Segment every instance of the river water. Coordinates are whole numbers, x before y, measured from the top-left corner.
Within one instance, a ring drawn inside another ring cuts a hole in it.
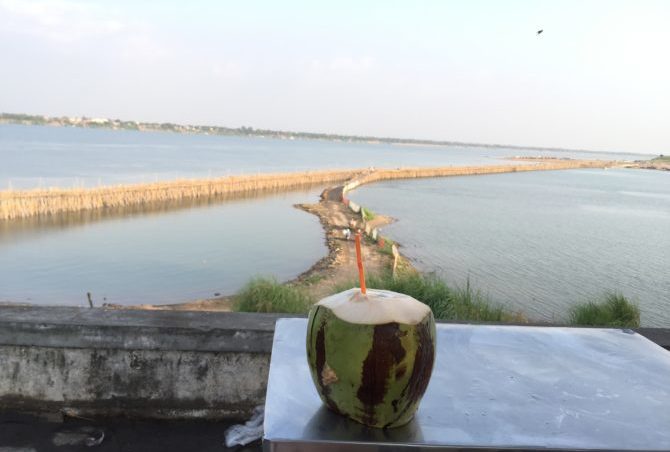
[[[275,276],[280,280],[288,280],[303,272],[327,254],[321,226],[316,217],[292,206],[296,203],[316,202],[321,188],[188,207],[172,206],[138,214],[124,212],[102,216],[94,214],[68,215],[38,220],[0,222],[0,301],[27,302],[42,304],[87,305],[86,292],[90,292],[97,305],[105,302],[129,305],[175,303],[222,294],[234,293],[255,275]]]
[[[450,146],[446,147],[392,145],[299,140],[292,140],[196,135],[183,135],[171,133],[124,131],[37,126],[0,125],[0,190],[11,188],[94,186],[127,183],[138,183],[181,178],[196,178],[267,172],[290,172],[320,169],[379,167],[501,164],[501,159],[516,155],[551,155],[563,157],[635,160],[646,157],[640,155],[567,152],[556,152],[485,147]]]
[[[86,304],[86,292],[91,292],[94,301],[127,304],[183,302],[195,298],[234,293],[253,275],[274,275],[282,281],[296,277],[327,253],[321,227],[316,217],[291,207],[296,203],[316,201],[320,188],[266,196],[258,198],[214,203],[157,206],[148,211],[93,212],[29,220],[0,222],[0,300],[48,304]],[[501,164],[502,158],[513,155],[553,155],[561,157],[619,159],[646,158],[640,155],[540,151],[484,147],[444,146],[406,146],[316,141],[286,140],[30,126],[0,125],[0,189],[56,186],[71,187],[269,172],[375,166],[379,167]],[[431,184],[466,183],[460,204],[469,216],[479,211],[479,196],[467,197],[470,191],[497,198],[492,207],[516,212],[522,218],[555,215],[566,207],[551,203],[524,210],[527,198],[532,202],[534,186],[520,186],[501,198],[490,184],[502,180],[517,181],[536,180],[541,192],[552,187],[555,201],[573,193],[572,181],[551,185],[553,174],[535,173],[437,180],[401,182],[368,186],[355,193],[378,209],[402,219],[389,229],[426,269],[443,267],[450,276],[461,281],[469,271],[479,286],[514,294],[514,278],[501,277],[483,278],[475,265],[482,257],[463,233],[474,229],[483,241],[487,229],[495,240],[488,254],[516,252],[519,260],[525,259],[525,249],[513,234],[503,234],[511,220],[503,218],[500,228],[486,229],[489,220],[465,222],[460,229],[451,229],[451,206],[444,214],[426,213],[427,223],[413,223],[416,209],[432,196],[451,193],[454,188],[430,190]],[[661,272],[663,262],[652,253],[668,248],[662,237],[656,237],[658,249],[633,251],[635,244],[610,265],[623,281],[640,278],[632,283],[644,297],[667,300],[667,279]],[[651,237],[647,229],[668,229],[665,217],[646,213],[639,222],[607,209],[607,202],[622,197],[615,188],[599,188],[604,181],[598,172],[583,172],[577,181],[603,193],[591,204],[591,228],[605,229],[625,218],[625,241],[634,235],[641,241]],[[578,242],[586,257],[601,248],[598,240],[583,242],[578,225],[564,225],[562,240]],[[644,183],[661,184],[666,182],[650,172],[638,172],[639,181],[626,185],[628,193],[660,193],[652,187],[645,191]],[[566,287],[584,282],[575,278],[567,256],[561,266],[548,268],[542,276],[568,277]],[[647,270],[630,273],[624,259],[643,260],[643,265],[659,267],[649,275],[657,280],[650,286]],[[523,232],[527,235],[538,234],[554,241],[556,225],[549,221]],[[445,231],[444,249],[420,238],[437,228]],[[641,210],[642,203],[667,200],[632,194],[631,208]],[[593,276],[603,288],[617,288],[606,271]],[[536,297],[523,283],[517,295],[520,301]],[[613,235],[606,235],[610,253],[617,253]],[[530,305],[531,314],[548,312]],[[456,259],[452,253],[461,246]],[[449,201],[458,204],[458,196]]]
[[[385,182],[362,187],[349,194],[353,200],[375,211],[397,218],[397,222],[386,227],[382,233],[402,243],[401,252],[410,257],[420,270],[438,272],[453,284],[464,285],[467,280],[495,300],[536,320],[563,321],[571,303],[593,298],[607,291],[618,291],[638,302],[641,309],[641,321],[644,326],[670,326],[670,174],[658,171],[617,169],[613,170],[578,170],[522,173]]]

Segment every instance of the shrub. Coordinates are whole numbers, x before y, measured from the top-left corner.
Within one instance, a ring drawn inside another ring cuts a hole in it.
[[[281,284],[274,278],[258,277],[249,281],[234,298],[234,310],[240,312],[273,313],[306,313],[314,302],[304,292],[295,287]]]
[[[640,323],[640,312],[638,306],[630,301],[623,295],[619,293],[606,293],[601,300],[593,300],[578,304],[573,307],[570,312],[570,324],[584,326],[594,326],[623,327],[628,328],[639,327]]]

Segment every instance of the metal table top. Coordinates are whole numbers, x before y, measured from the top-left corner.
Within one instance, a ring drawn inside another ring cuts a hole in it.
[[[310,377],[305,351],[306,319],[280,319],[276,326],[267,392],[264,431],[264,449],[268,451],[318,451],[443,450],[629,450],[633,451],[670,450],[670,353],[643,337],[629,330],[438,324],[437,329],[437,356],[431,381],[414,420],[404,427],[386,430],[368,428],[331,412],[323,406]]]

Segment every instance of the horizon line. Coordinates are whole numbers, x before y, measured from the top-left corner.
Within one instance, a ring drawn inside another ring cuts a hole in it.
[[[229,136],[255,136],[276,135],[269,138],[278,139],[297,138],[330,141],[346,140],[360,142],[366,142],[375,141],[394,145],[403,144],[434,146],[451,146],[458,145],[468,147],[488,147],[546,151],[563,152],[580,152],[641,155],[657,155],[651,152],[615,151],[606,151],[557,147],[468,142],[414,138],[383,137],[364,135],[355,135],[334,133],[263,129],[245,126],[235,127],[212,125],[201,125],[165,122],[126,120],[111,118],[80,116],[52,116],[36,114],[0,112],[0,124],[5,123],[24,125],[48,125],[60,127],[67,126],[86,128],[102,128],[112,130],[135,130],[141,132],[168,132],[186,134],[193,134]],[[137,128],[118,128],[113,125],[134,124]],[[43,120],[46,124],[34,123]],[[66,124],[56,123],[66,121]]]

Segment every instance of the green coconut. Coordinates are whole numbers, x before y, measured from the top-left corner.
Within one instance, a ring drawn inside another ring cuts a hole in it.
[[[428,306],[406,295],[382,290],[369,290],[363,295],[359,289],[352,289],[323,299],[314,305],[309,314],[307,338],[307,355],[312,378],[323,402],[332,410],[356,421],[373,427],[389,428],[402,426],[411,420],[428,385],[433,366],[435,353],[435,325],[432,313]]]

